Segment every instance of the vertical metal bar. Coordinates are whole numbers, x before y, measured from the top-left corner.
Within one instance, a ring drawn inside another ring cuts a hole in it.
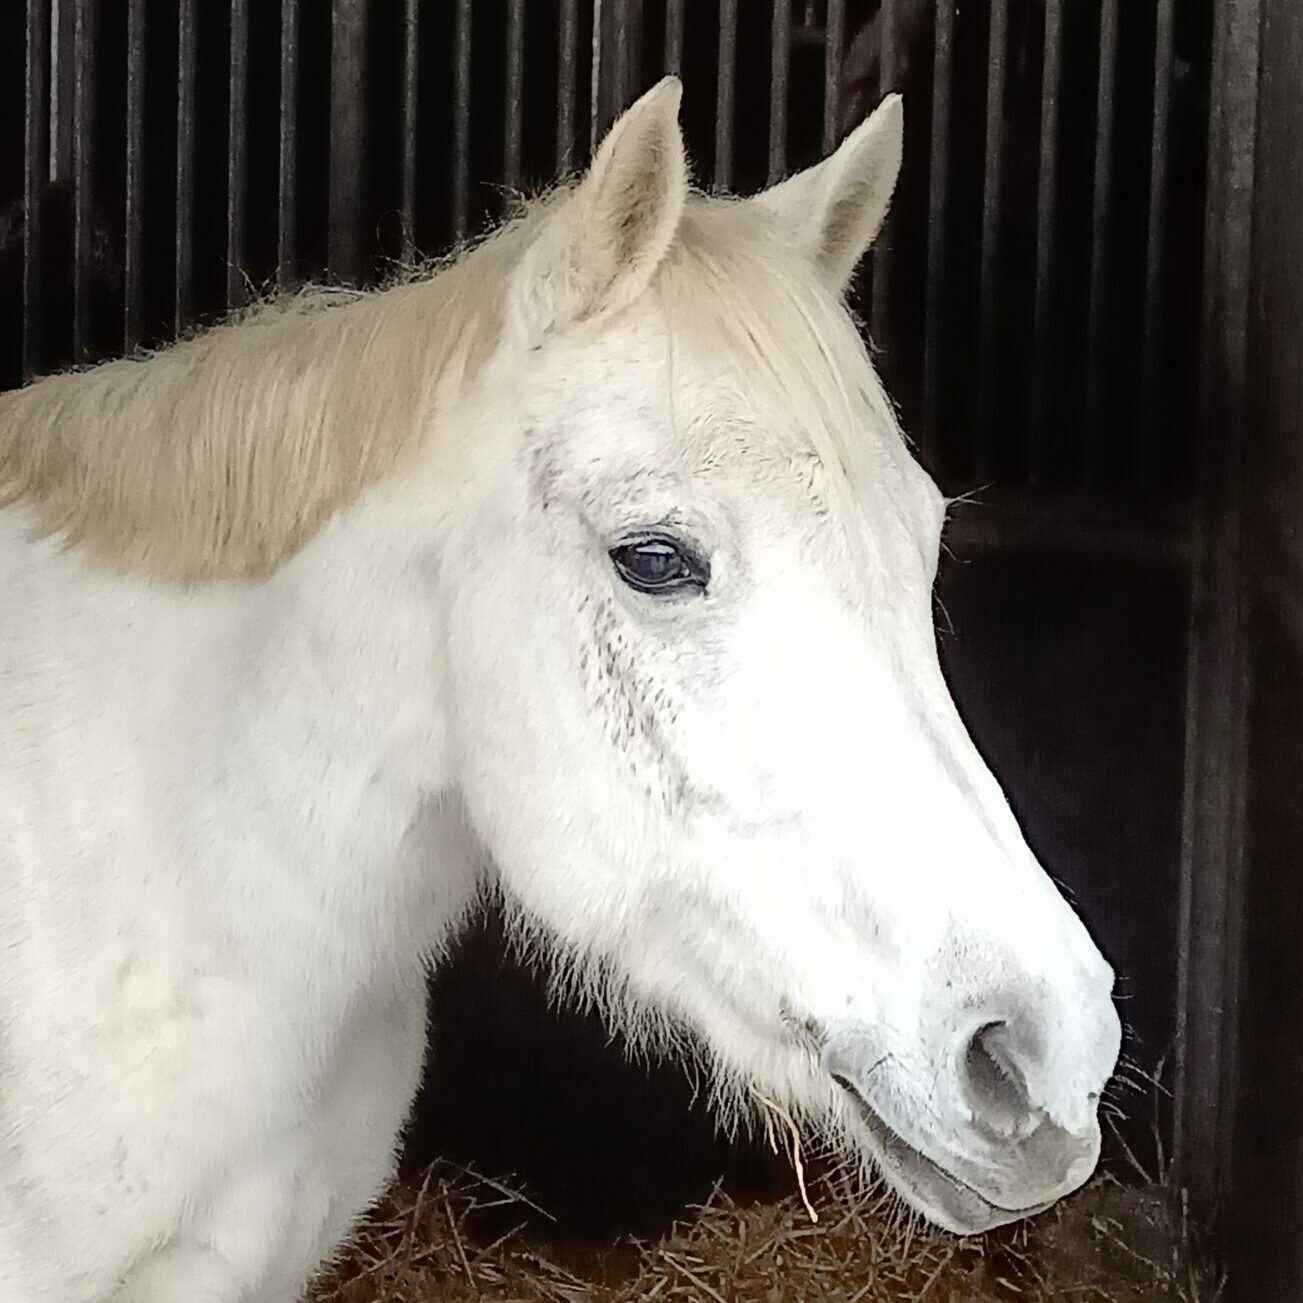
[[[900,34],[900,24],[897,9],[898,0],[880,0],[879,11],[879,29],[881,33],[878,94],[879,100],[897,86],[898,61],[902,52],[897,49],[897,39]]]
[[[714,185],[715,191],[725,191],[731,186],[733,165],[733,136],[735,105],[738,0],[720,0],[719,17],[719,44],[717,78]]]
[[[299,0],[281,0],[278,189],[278,241],[277,246],[278,282],[283,288],[293,281],[293,264],[296,256],[298,80]]]
[[[887,353],[892,348],[887,334],[890,328],[891,264],[889,241],[883,238],[885,233],[880,231],[871,256],[871,274],[870,329],[875,340]],[[879,15],[879,28],[881,35],[878,94],[880,100],[896,82],[896,44],[897,26],[895,10],[896,0],[880,0]]]
[[[506,45],[505,126],[503,168],[503,182],[510,191],[519,189],[521,173],[523,78],[524,38],[524,0],[509,0],[508,7]]]
[[[332,274],[356,284],[362,273],[362,217],[364,137],[364,74],[367,9],[366,0],[332,0],[328,258]]]
[[[1030,422],[1029,477],[1033,485],[1042,481],[1048,469],[1050,427],[1047,396],[1050,388],[1052,311],[1055,282],[1056,224],[1059,135],[1059,98],[1062,68],[1063,0],[1045,0],[1045,23],[1042,74],[1040,157],[1038,186],[1034,323],[1034,357]]]
[[[621,111],[643,88],[642,72],[644,0],[618,0],[625,16],[620,31],[622,96],[620,106]]]
[[[954,0],[935,0],[934,59],[929,186],[925,324],[923,431],[922,454],[930,470],[939,469],[941,408],[940,380],[946,264],[951,117],[951,92],[953,61]]]
[[[556,142],[556,165],[558,174],[565,175],[573,167],[576,138],[575,110],[576,106],[578,42],[578,0],[561,0],[559,19],[557,133]]]
[[[453,232],[458,240],[467,234],[469,199],[469,160],[470,90],[472,23],[472,0],[458,0],[455,22],[453,191]]]
[[[53,0],[50,18],[50,54],[49,103],[50,119],[48,152],[50,182],[71,180],[73,168],[73,113],[75,73],[75,37],[76,23],[73,9],[78,0]]]
[[[641,82],[641,34],[644,0],[605,0],[601,5],[595,5],[593,65],[593,91],[595,98],[594,141],[602,136],[616,117],[626,106]]]
[[[1147,248],[1142,363],[1141,442],[1137,473],[1141,486],[1150,487],[1157,478],[1161,453],[1160,396],[1163,361],[1163,318],[1166,263],[1166,216],[1174,26],[1174,0],[1158,0],[1156,16],[1154,94],[1146,243]]]
[[[228,309],[243,305],[246,295],[245,281],[243,268],[247,161],[247,102],[249,19],[248,0],[231,0],[229,44],[228,109],[226,299]]]
[[[1088,484],[1097,481],[1105,414],[1109,312],[1109,291],[1111,280],[1113,163],[1116,91],[1119,39],[1119,0],[1102,0],[1100,28],[1092,218],[1092,240],[1088,324],[1085,474]]]
[[[123,332],[124,352],[131,353],[138,347],[141,338],[143,289],[142,266],[143,246],[142,231],[143,165],[146,0],[130,0],[128,11],[126,101],[124,245],[124,307]]]
[[[845,0],[828,0],[825,29],[823,126],[822,145],[824,154],[831,153],[840,140],[841,84],[845,26]]]
[[[21,367],[24,381],[31,379],[40,367],[43,327],[41,285],[43,218],[43,198],[47,184],[48,166],[47,72],[49,64],[48,0],[27,0],[26,23],[24,179],[24,226],[22,298],[23,327]]]
[[[604,77],[603,64],[603,31],[606,20],[602,0],[593,0],[592,11],[590,98],[590,153],[596,152],[602,129],[601,112],[602,86]]]
[[[94,243],[93,142],[95,101],[94,12],[90,4],[78,4],[75,16],[74,54],[76,74],[73,92],[74,265],[73,348],[76,361],[85,361],[90,354]]]
[[[1215,8],[1207,164],[1208,192],[1204,222],[1203,351],[1198,402],[1199,514],[1187,670],[1185,759],[1181,863],[1173,1169],[1177,1188],[1189,1189],[1192,1214],[1205,1226],[1215,1226],[1230,1167],[1236,1089],[1236,1023],[1244,848],[1245,644],[1241,550],[1245,394],[1261,31],[1263,0],[1226,0]]]
[[[415,222],[419,88],[419,0],[405,0],[402,118],[402,192],[401,196],[402,260],[409,264],[415,259]]]
[[[685,0],[667,0],[666,11],[664,68],[667,74],[680,74],[682,69],[685,18],[684,9]]]
[[[770,185],[780,180],[786,171],[787,160],[788,112],[788,91],[791,45],[791,0],[773,0],[773,12],[771,28],[771,61],[768,179]]]
[[[984,182],[981,239],[978,380],[975,472],[979,480],[989,479],[994,465],[993,430],[996,391],[997,331],[999,322],[1000,240],[1003,161],[1003,123],[1008,17],[1008,0],[990,0]]]
[[[1223,397],[1208,370],[1210,362],[1229,363],[1226,384],[1231,387],[1242,368],[1236,320],[1227,327],[1220,319],[1221,298],[1243,287],[1222,256],[1235,205],[1226,157],[1232,102],[1226,69],[1234,63],[1229,29],[1235,9],[1258,10],[1261,0],[1249,0],[1245,7],[1233,2],[1214,14],[1209,89],[1200,335],[1201,367],[1196,413],[1199,420],[1196,471],[1204,509],[1196,515],[1196,563],[1192,568],[1186,679],[1180,883],[1177,915],[1178,959],[1174,1070],[1172,1171],[1181,1188],[1190,1188],[1196,1213],[1211,1225],[1219,1184],[1215,1169],[1220,1147],[1211,1134],[1222,1120],[1221,1071],[1204,1072],[1199,1058],[1211,1052],[1215,1066],[1226,1041],[1221,992],[1216,988],[1225,975],[1224,891],[1232,857],[1240,853],[1239,828],[1228,830],[1221,824],[1231,809],[1225,781],[1238,776],[1228,763],[1242,741],[1224,700],[1226,668],[1237,666],[1242,654],[1237,621],[1225,618],[1226,589],[1239,590],[1239,576],[1217,546],[1238,535],[1226,498],[1235,486],[1220,477],[1235,460],[1215,437],[1215,418],[1204,405]],[[1225,432],[1238,444],[1240,431],[1234,425]]]
[[[197,0],[179,0],[175,243],[174,328],[179,335],[189,326],[193,312],[193,226],[194,204],[195,86],[197,43]]]
[[[622,0],[627,16],[625,60],[625,76],[628,96],[631,101],[645,89],[644,64],[645,0]]]
[[[610,58],[609,71],[609,92],[605,109],[605,125],[609,125],[627,104],[630,97],[631,69],[629,30],[632,16],[629,0],[611,0],[612,20],[607,26],[604,33]]]

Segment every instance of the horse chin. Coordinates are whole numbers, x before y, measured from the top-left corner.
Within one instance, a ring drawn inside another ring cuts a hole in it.
[[[963,1236],[981,1234],[1001,1226],[1038,1215],[1053,1206],[1055,1199],[1019,1208],[1007,1208],[996,1204],[910,1144],[884,1122],[870,1105],[855,1095],[859,1121],[867,1133],[868,1145],[882,1174],[906,1203],[942,1229]]]

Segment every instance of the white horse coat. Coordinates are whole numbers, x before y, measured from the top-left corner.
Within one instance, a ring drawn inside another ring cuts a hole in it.
[[[900,162],[900,106],[891,99],[825,163],[748,202],[690,197],[671,78],[619,120],[582,183],[549,199],[449,269],[375,294],[271,307],[151,358],[40,381],[0,403],[0,1296],[20,1303],[290,1303],[385,1185],[423,1061],[425,969],[485,890],[497,890],[582,989],[638,1034],[708,1055],[726,1112],[753,1086],[879,1169],[913,1206],[953,1230],[979,1230],[1039,1209],[1086,1180],[1098,1155],[1097,1101],[1118,1054],[1111,970],[1036,862],[956,715],[936,662],[929,598],[945,504],[910,456],[839,296],[884,215]]]

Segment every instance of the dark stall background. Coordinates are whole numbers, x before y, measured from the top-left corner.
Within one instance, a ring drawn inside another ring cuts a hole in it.
[[[444,252],[509,211],[513,196],[582,166],[616,111],[667,69],[684,76],[684,126],[700,185],[748,193],[825,154],[888,88],[906,94],[907,160],[890,224],[856,285],[855,302],[919,456],[958,505],[938,586],[938,621],[945,663],[961,707],[1047,867],[1072,895],[1119,970],[1129,1058],[1163,1087],[1128,1093],[1123,1139],[1149,1166],[1172,1161],[1199,1217],[1223,1236],[1237,1297],[1283,1299],[1300,1280],[1300,1070],[1300,807],[1294,789],[1303,737],[1303,555],[1299,505],[1303,266],[1303,13],[1290,0],[447,0],[17,0],[0,7],[0,386],[167,341],[263,294],[314,279],[376,284],[403,261]],[[724,1174],[742,1192],[781,1189],[791,1178],[761,1147],[723,1141],[679,1068],[629,1063],[592,1018],[550,1008],[541,979],[516,964],[494,918],[476,925],[433,985],[430,1068],[408,1142],[411,1164],[438,1152],[521,1177],[544,1204],[587,1234],[656,1229]]]

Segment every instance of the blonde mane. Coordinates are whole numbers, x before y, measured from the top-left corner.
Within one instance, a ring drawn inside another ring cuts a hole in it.
[[[173,581],[256,578],[272,573],[369,488],[401,472],[441,428],[440,412],[491,356],[500,341],[507,279],[537,221],[567,190],[558,186],[465,255],[410,274],[390,287],[362,292],[315,287],[264,302],[217,326],[154,354],[47,377],[0,398],[0,508],[18,504],[32,511],[38,529],[112,570]],[[886,429],[899,429],[856,330],[834,297],[815,293],[807,261],[782,247],[767,216],[742,203],[692,195],[675,246],[655,279],[674,330],[733,362],[740,374],[776,383],[780,398],[800,406],[826,459],[854,475],[871,457],[866,441],[855,437],[854,401],[843,386],[854,376]]]
[[[436,428],[441,396],[473,376],[499,343],[506,272],[519,256],[524,215],[454,262],[369,293],[313,288],[256,306],[238,317],[157,353],[48,377],[0,398],[0,506],[22,504],[34,513],[39,528],[111,569],[176,581],[259,577],[275,571],[339,511],[410,462]]]

